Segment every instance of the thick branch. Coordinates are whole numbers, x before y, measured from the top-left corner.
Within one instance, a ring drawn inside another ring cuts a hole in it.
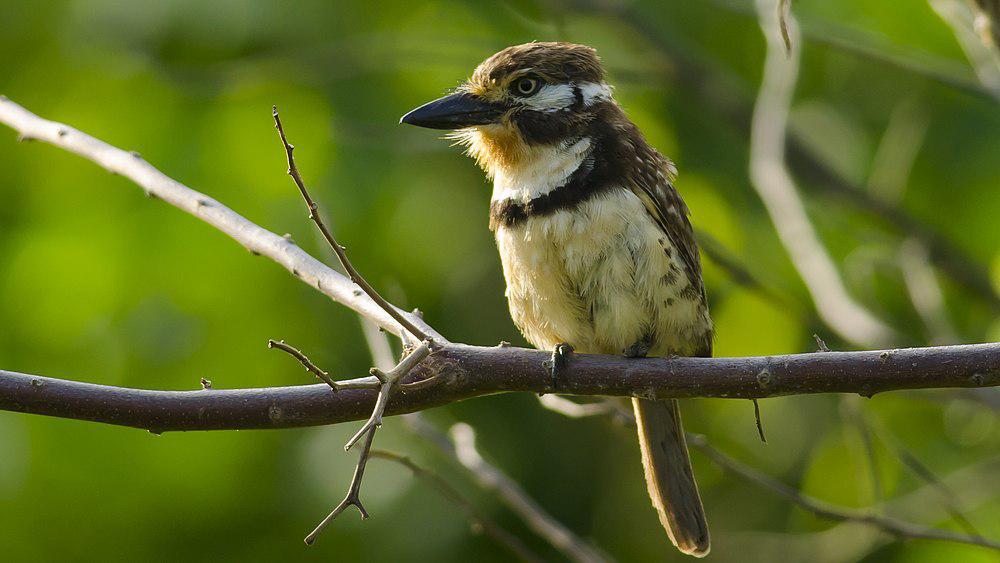
[[[905,389],[994,387],[1000,384],[1000,343],[880,351],[832,352],[745,358],[657,358],[631,359],[613,356],[573,355],[558,382],[560,394],[659,397],[759,398],[786,395],[840,392],[870,396],[880,392]],[[0,409],[136,427],[156,431],[280,428],[322,425],[369,418],[377,393],[371,390],[347,389],[334,392],[326,385],[227,390],[157,391],[120,388],[0,371]],[[417,411],[465,399],[502,392],[552,393],[547,352],[509,347],[482,347],[448,344],[423,361],[404,382],[434,378],[436,383],[415,388],[401,387],[386,405],[386,415]]]

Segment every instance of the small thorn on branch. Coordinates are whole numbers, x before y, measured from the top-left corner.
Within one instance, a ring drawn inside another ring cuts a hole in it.
[[[818,347],[818,352],[829,352],[831,351],[825,342],[819,335],[814,333],[812,336]]]

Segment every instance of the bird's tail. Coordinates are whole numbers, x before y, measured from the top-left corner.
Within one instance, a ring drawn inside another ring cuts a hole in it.
[[[696,557],[703,557],[710,552],[710,540],[706,518],[689,458],[677,400],[657,400],[633,399],[640,446],[648,491],[661,522],[671,540],[680,551]]]

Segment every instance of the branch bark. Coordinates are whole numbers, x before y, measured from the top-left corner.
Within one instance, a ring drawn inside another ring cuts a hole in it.
[[[411,388],[404,387],[387,402],[385,414],[392,415],[418,411],[474,397],[504,392],[550,393],[661,398],[761,398],[796,394],[849,393],[871,396],[881,392],[906,389],[994,387],[1000,385],[1000,343],[876,351],[832,352],[737,358],[632,358],[573,354],[555,390],[546,364],[548,352],[511,347],[482,347],[448,343],[416,367],[403,383],[436,377],[433,384]],[[122,388],[0,371],[0,410],[55,416],[147,429],[154,432],[204,430],[284,428],[323,425],[369,418],[378,392],[349,388],[334,392],[326,384],[231,390],[157,391]],[[377,382],[375,377],[341,383]]]

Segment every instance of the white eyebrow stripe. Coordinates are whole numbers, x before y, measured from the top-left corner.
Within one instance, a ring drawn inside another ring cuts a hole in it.
[[[571,84],[544,84],[535,95],[523,99],[522,103],[526,106],[537,111],[550,112],[562,110],[571,106],[575,102],[574,86]]]
[[[578,101],[578,95],[582,98],[583,106],[588,107],[598,102],[610,100],[612,96],[612,87],[605,83],[586,82],[578,84],[574,83],[562,84],[544,84],[535,95],[521,100],[522,105],[534,110],[545,112],[554,112],[569,109]]]
[[[612,87],[605,83],[588,82],[578,85],[583,96],[584,106],[590,106],[597,102],[609,100],[612,98]]]

